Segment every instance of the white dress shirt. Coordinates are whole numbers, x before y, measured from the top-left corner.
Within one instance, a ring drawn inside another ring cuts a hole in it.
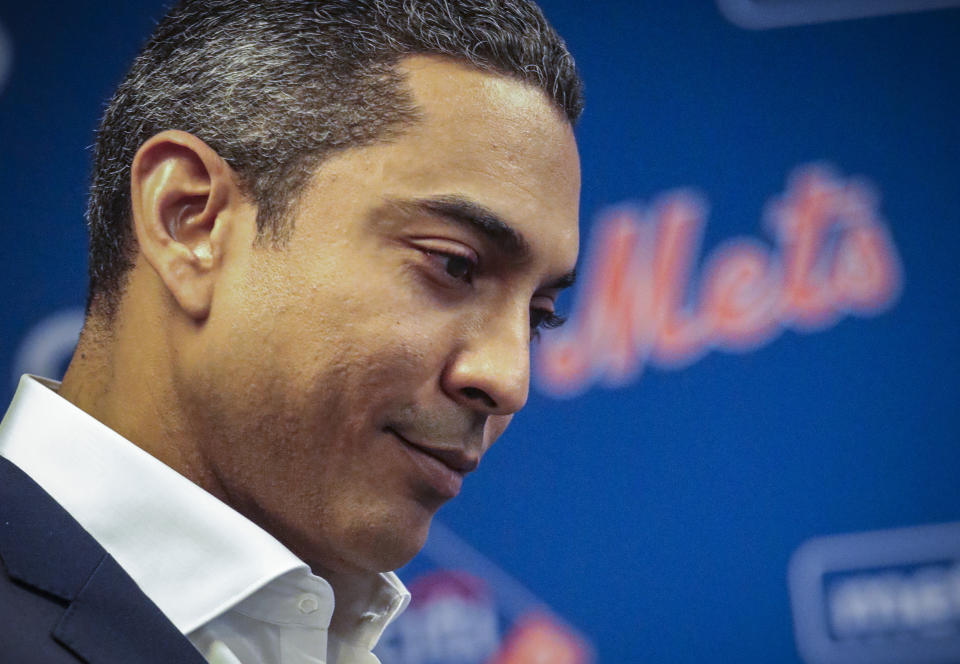
[[[333,626],[334,593],[328,581],[311,573],[308,567],[276,539],[224,503],[58,395],[59,383],[25,375],[0,426],[0,454],[25,471],[98,541],[181,632],[187,636],[211,664],[375,664],[379,661],[371,652],[384,629],[408,604],[411,597],[394,573],[379,574],[338,586],[339,613]]]

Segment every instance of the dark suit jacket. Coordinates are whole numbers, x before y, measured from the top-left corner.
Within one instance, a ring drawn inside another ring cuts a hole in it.
[[[206,664],[202,656],[147,597],[109,554],[55,501],[15,465],[0,456],[0,664],[10,664]]]

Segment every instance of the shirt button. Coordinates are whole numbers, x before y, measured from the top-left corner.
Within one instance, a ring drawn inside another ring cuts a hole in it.
[[[318,610],[319,606],[319,602],[316,595],[306,593],[301,595],[300,595],[297,601],[297,606],[300,612],[304,614],[312,613]]]

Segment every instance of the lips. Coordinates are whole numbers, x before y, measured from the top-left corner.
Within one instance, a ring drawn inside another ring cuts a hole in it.
[[[457,449],[438,446],[432,446],[415,443],[407,438],[391,427],[386,427],[385,431],[391,434],[401,442],[405,450],[411,455],[428,482],[440,493],[452,498],[459,492],[463,476],[476,469],[479,463],[479,457]]]

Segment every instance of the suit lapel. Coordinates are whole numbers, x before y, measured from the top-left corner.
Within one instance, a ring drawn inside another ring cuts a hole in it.
[[[65,510],[14,464],[0,456],[0,555],[9,575],[24,584],[69,603],[66,612],[53,630],[54,639],[91,664],[163,663],[204,664],[202,656],[149,599],[122,569]]]
[[[82,528],[69,514],[20,469],[5,458],[0,457],[0,554],[11,577],[63,600],[72,600],[105,554],[104,550]]]
[[[53,634],[57,640],[92,664],[139,662],[178,663],[205,662],[200,654],[166,617],[142,592],[111,556],[105,555],[71,603]]]

